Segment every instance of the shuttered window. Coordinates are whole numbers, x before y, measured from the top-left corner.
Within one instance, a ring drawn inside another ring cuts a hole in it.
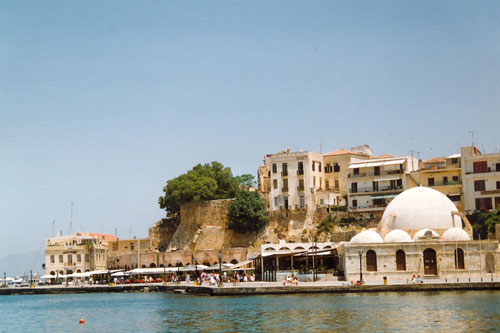
[[[366,263],[367,271],[377,271],[377,260],[375,251],[371,250],[368,250],[366,254]]]

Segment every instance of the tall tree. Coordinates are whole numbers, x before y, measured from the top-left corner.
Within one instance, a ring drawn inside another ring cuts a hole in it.
[[[229,228],[238,232],[242,233],[256,231],[260,230],[268,221],[268,214],[266,208],[265,200],[260,195],[260,194],[254,191],[249,191],[246,189],[242,189],[238,193],[233,201],[229,204],[228,208]]]

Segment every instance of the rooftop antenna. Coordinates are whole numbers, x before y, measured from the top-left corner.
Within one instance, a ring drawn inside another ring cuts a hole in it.
[[[115,226],[115,237],[118,238],[117,235],[117,229]]]
[[[70,219],[69,233],[71,236],[72,232],[72,222],[73,206],[73,202],[71,201]]]
[[[55,237],[55,220],[53,220],[52,225],[52,233],[51,231],[52,237]]]
[[[322,153],[322,150],[323,146],[321,142],[320,144],[320,148],[319,152]]]
[[[471,146],[474,146],[474,134],[478,132],[476,131],[470,130],[468,131],[471,135]]]

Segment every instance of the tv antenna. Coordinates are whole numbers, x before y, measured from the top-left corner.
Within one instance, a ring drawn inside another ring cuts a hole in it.
[[[474,136],[476,132],[477,134],[477,131],[470,130],[468,131],[471,135],[471,146],[474,146]]]

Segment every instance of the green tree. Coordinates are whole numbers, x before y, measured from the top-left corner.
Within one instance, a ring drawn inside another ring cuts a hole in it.
[[[167,181],[166,185],[163,189],[164,195],[158,198],[160,208],[165,209],[168,213],[173,214],[178,213],[182,204],[189,202],[197,202],[210,200],[231,198],[235,197],[241,187],[244,187],[253,181],[253,176],[249,175],[233,176],[230,168],[225,166],[219,162],[213,162],[209,164],[198,164],[186,173]]]
[[[268,221],[268,216],[266,208],[265,200],[256,192],[243,189],[237,193],[236,197],[228,206],[229,229],[242,233],[260,230]]]
[[[498,205],[497,209],[493,211],[490,212],[486,217],[485,223],[487,226],[489,231],[491,232],[495,232],[495,226],[500,223],[500,205]]]

